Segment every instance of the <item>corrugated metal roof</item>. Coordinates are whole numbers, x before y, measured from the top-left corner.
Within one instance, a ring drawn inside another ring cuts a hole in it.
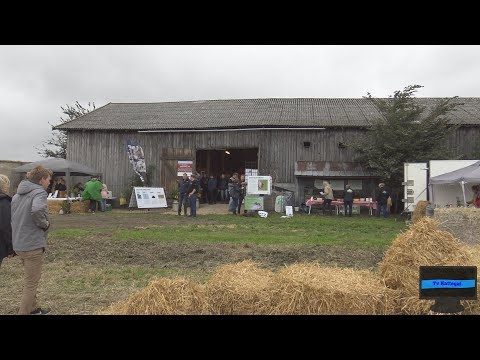
[[[293,98],[287,99],[273,98],[271,99],[248,99],[145,103],[110,103],[78,118],[56,127],[56,129],[75,130],[170,130],[277,127],[363,127],[368,125],[368,121],[381,117],[377,109],[369,99],[361,98]],[[480,98],[458,98],[458,102],[465,103],[450,115],[455,123],[469,125],[480,125]],[[415,98],[423,105],[429,107],[434,105],[441,98]]]
[[[360,164],[352,162],[342,162],[320,161],[297,161],[295,164],[295,176],[304,176],[327,177],[369,177],[374,176],[374,174],[364,169]]]

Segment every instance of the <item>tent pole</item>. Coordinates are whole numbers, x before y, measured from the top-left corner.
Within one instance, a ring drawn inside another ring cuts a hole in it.
[[[464,203],[464,207],[467,207],[466,201],[465,190],[464,186],[465,182],[466,181],[461,181],[463,195]]]

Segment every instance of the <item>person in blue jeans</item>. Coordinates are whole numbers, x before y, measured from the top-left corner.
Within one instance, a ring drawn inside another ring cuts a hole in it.
[[[181,215],[182,205],[184,210],[184,215],[187,216],[187,207],[188,195],[187,193],[190,183],[187,173],[184,173],[182,179],[178,181],[178,195],[179,199],[178,206],[178,215]]]
[[[377,212],[377,216],[383,216],[384,218],[388,217],[387,201],[390,196],[390,195],[389,191],[385,188],[385,184],[383,183],[379,183],[378,188],[376,192]]]
[[[344,215],[347,216],[351,217],[352,215],[352,211],[354,194],[353,190],[352,190],[350,185],[347,184],[346,187],[344,198]]]
[[[196,179],[196,175],[192,174],[190,177],[190,183],[187,191],[190,207],[190,217],[196,217],[196,206],[198,195],[199,187],[199,183]]]

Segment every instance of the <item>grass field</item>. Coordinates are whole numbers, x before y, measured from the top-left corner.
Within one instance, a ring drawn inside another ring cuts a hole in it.
[[[375,269],[384,252],[398,233],[405,228],[405,222],[366,216],[347,218],[339,216],[299,215],[286,219],[271,213],[267,219],[228,215],[203,215],[193,218],[166,214],[161,212],[140,213],[136,212],[114,211],[109,213],[53,216],[47,253],[39,289],[39,305],[51,308],[53,314],[90,314],[114,301],[125,298],[136,289],[143,287],[155,276],[184,276],[203,282],[218,265],[250,259],[260,262],[263,266],[274,270],[286,264],[304,261],[316,261],[327,265]],[[17,311],[23,284],[23,269],[17,257],[4,261],[0,270],[0,314],[13,314]]]

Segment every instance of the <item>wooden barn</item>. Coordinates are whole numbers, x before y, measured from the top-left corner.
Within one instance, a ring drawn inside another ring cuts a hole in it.
[[[272,99],[249,99],[143,103],[111,103],[55,128],[68,131],[67,158],[103,171],[106,182],[115,195],[119,195],[126,187],[134,172],[128,158],[126,148],[127,140],[143,146],[147,166],[154,165],[153,183],[166,189],[167,195],[176,185],[178,160],[191,160],[196,171],[219,176],[223,172],[230,174],[235,171],[242,173],[247,169],[258,169],[258,175],[272,175],[276,188],[294,191],[296,206],[311,195],[313,189],[321,187],[321,179],[331,180],[336,197],[343,197],[344,184],[350,183],[361,197],[370,197],[378,179],[354,162],[354,153],[349,143],[364,132],[369,119],[379,118],[380,114],[370,100],[362,98],[297,98],[287,99],[276,98]],[[449,142],[461,154],[472,152],[480,137],[480,98],[459,98],[465,104],[452,113],[452,119],[461,126]],[[425,105],[431,105],[438,99],[432,98],[418,98]]]

